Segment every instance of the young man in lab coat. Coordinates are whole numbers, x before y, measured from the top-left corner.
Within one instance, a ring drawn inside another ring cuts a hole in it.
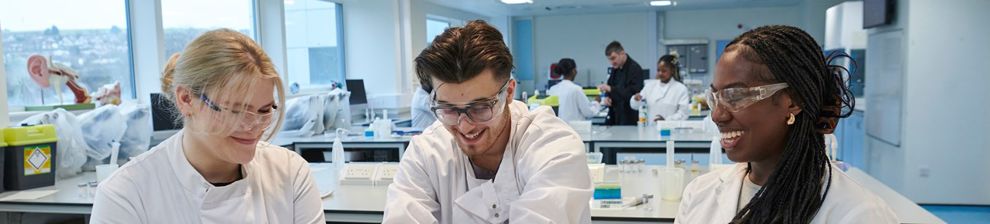
[[[510,76],[512,58],[497,29],[480,20],[470,22],[466,26],[448,29],[416,58],[417,76],[431,78],[434,85],[432,110],[439,120],[412,139],[401,160],[399,171],[388,190],[383,223],[590,223],[589,201],[592,195],[592,188],[583,144],[576,133],[553,114],[550,108],[542,107],[530,112],[525,104],[511,100],[517,84]]]

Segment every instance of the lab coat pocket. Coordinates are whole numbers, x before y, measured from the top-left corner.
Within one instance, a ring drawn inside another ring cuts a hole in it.
[[[508,211],[504,205],[499,200],[493,183],[488,182],[470,190],[466,193],[455,200],[455,204],[463,211],[464,218],[457,218],[459,215],[455,211],[455,223],[467,223],[468,220],[477,221],[482,221],[488,223],[505,223],[508,219]]]

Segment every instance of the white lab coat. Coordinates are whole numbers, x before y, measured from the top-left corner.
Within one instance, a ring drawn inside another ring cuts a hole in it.
[[[475,178],[472,166],[467,157],[458,147],[452,135],[438,123],[428,128],[420,135],[413,137],[400,162],[400,168],[392,184],[388,188],[387,199],[384,215],[384,223],[441,223],[445,224],[492,223],[590,223],[589,201],[593,190],[587,166],[584,146],[578,135],[565,123],[558,119],[548,107],[540,107],[530,112],[522,102],[513,101],[508,112],[511,112],[510,138],[494,181],[480,181]]]
[[[720,169],[698,177],[688,184],[684,190],[678,214],[673,223],[729,223],[737,212],[737,205],[739,198],[740,190],[747,165],[743,163],[738,163],[734,166]],[[831,186],[825,199],[811,223],[897,223],[896,216],[883,200],[857,183],[836,167],[832,166]]]
[[[569,80],[564,79],[550,88],[547,93],[553,96],[557,96],[559,101],[558,112],[558,117],[566,121],[584,121],[594,116],[600,107],[592,103],[584,93],[582,87],[581,87]]]
[[[436,121],[435,115],[433,113],[430,108],[430,104],[432,99],[430,99],[430,94],[421,88],[417,87],[412,99],[411,103],[410,108],[412,123],[412,127],[419,129],[424,129],[428,127]]]
[[[643,89],[639,94],[645,99],[647,108],[648,120],[652,121],[657,115],[661,115],[666,120],[686,120],[689,116],[690,93],[685,85],[675,80],[671,79],[668,83],[664,83],[659,80],[645,80]],[[630,99],[630,107],[634,110],[638,110],[643,102],[635,100],[635,96]]]
[[[122,224],[151,223],[325,223],[321,199],[310,172],[309,165],[297,154],[289,150],[259,141],[254,160],[241,166],[244,178],[223,187],[216,187],[206,181],[188,162],[182,149],[182,130],[152,149],[128,162],[100,184],[94,202],[91,219],[91,223],[118,223]]]

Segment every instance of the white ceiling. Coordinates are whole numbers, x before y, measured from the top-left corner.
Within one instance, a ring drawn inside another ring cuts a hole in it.
[[[677,4],[676,6],[660,7],[649,6],[649,0],[532,0],[534,4],[505,5],[498,0],[427,0],[437,4],[490,16],[524,16],[557,15],[587,13],[616,12],[655,11],[704,9],[725,8],[754,7],[781,6],[792,6],[800,3],[804,0],[674,0]]]

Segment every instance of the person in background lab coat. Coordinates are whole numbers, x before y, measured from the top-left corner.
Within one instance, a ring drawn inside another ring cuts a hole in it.
[[[568,58],[563,58],[558,62],[554,72],[563,77],[563,80],[551,87],[548,91],[549,95],[557,96],[559,101],[558,112],[558,117],[566,121],[582,121],[587,120],[595,115],[599,111],[600,107],[597,102],[592,103],[584,93],[583,88],[573,82],[577,73],[575,60]]]
[[[830,162],[826,155],[823,134],[832,133],[838,118],[848,116],[854,106],[851,93],[843,83],[840,75],[823,55],[819,46],[810,35],[797,28],[788,26],[764,26],[746,32],[728,44],[717,65],[709,101],[712,106],[712,118],[720,130],[722,138],[720,143],[731,161],[740,162],[733,167],[719,169],[696,178],[686,186],[675,223],[897,223],[896,217],[884,201],[857,183]]]
[[[415,59],[417,75],[433,79],[433,110],[439,121],[412,139],[400,162],[399,169],[393,183],[388,187],[384,223],[574,223],[590,223],[589,201],[592,195],[592,187],[583,144],[576,133],[565,123],[554,115],[548,106],[529,111],[524,103],[511,100],[517,84],[511,77],[512,58],[499,30],[478,19],[462,27],[450,28],[440,35]]]
[[[633,96],[630,100],[631,109],[638,110],[645,102],[648,113],[648,117],[651,121],[668,120],[686,120],[689,116],[690,93],[685,85],[681,83],[681,79],[679,73],[679,66],[677,57],[673,55],[664,55],[657,61],[657,80],[646,80],[642,91]]]
[[[428,78],[426,79],[420,78],[420,88],[417,88],[413,96],[411,104],[411,109],[412,127],[421,130],[426,128],[433,124],[436,120],[435,115],[431,112],[430,107],[431,102],[430,95],[432,91],[432,86],[431,82]]]
[[[181,55],[177,53],[171,57],[162,77],[162,91],[176,107],[184,124],[183,129],[158,145],[127,163],[99,184],[92,211],[91,223],[311,223],[325,223],[321,199],[310,172],[309,165],[297,153],[259,140],[273,138],[284,118],[277,105],[285,105],[283,85],[270,59],[254,41],[239,32],[227,29],[219,29],[204,33],[191,42]]]

